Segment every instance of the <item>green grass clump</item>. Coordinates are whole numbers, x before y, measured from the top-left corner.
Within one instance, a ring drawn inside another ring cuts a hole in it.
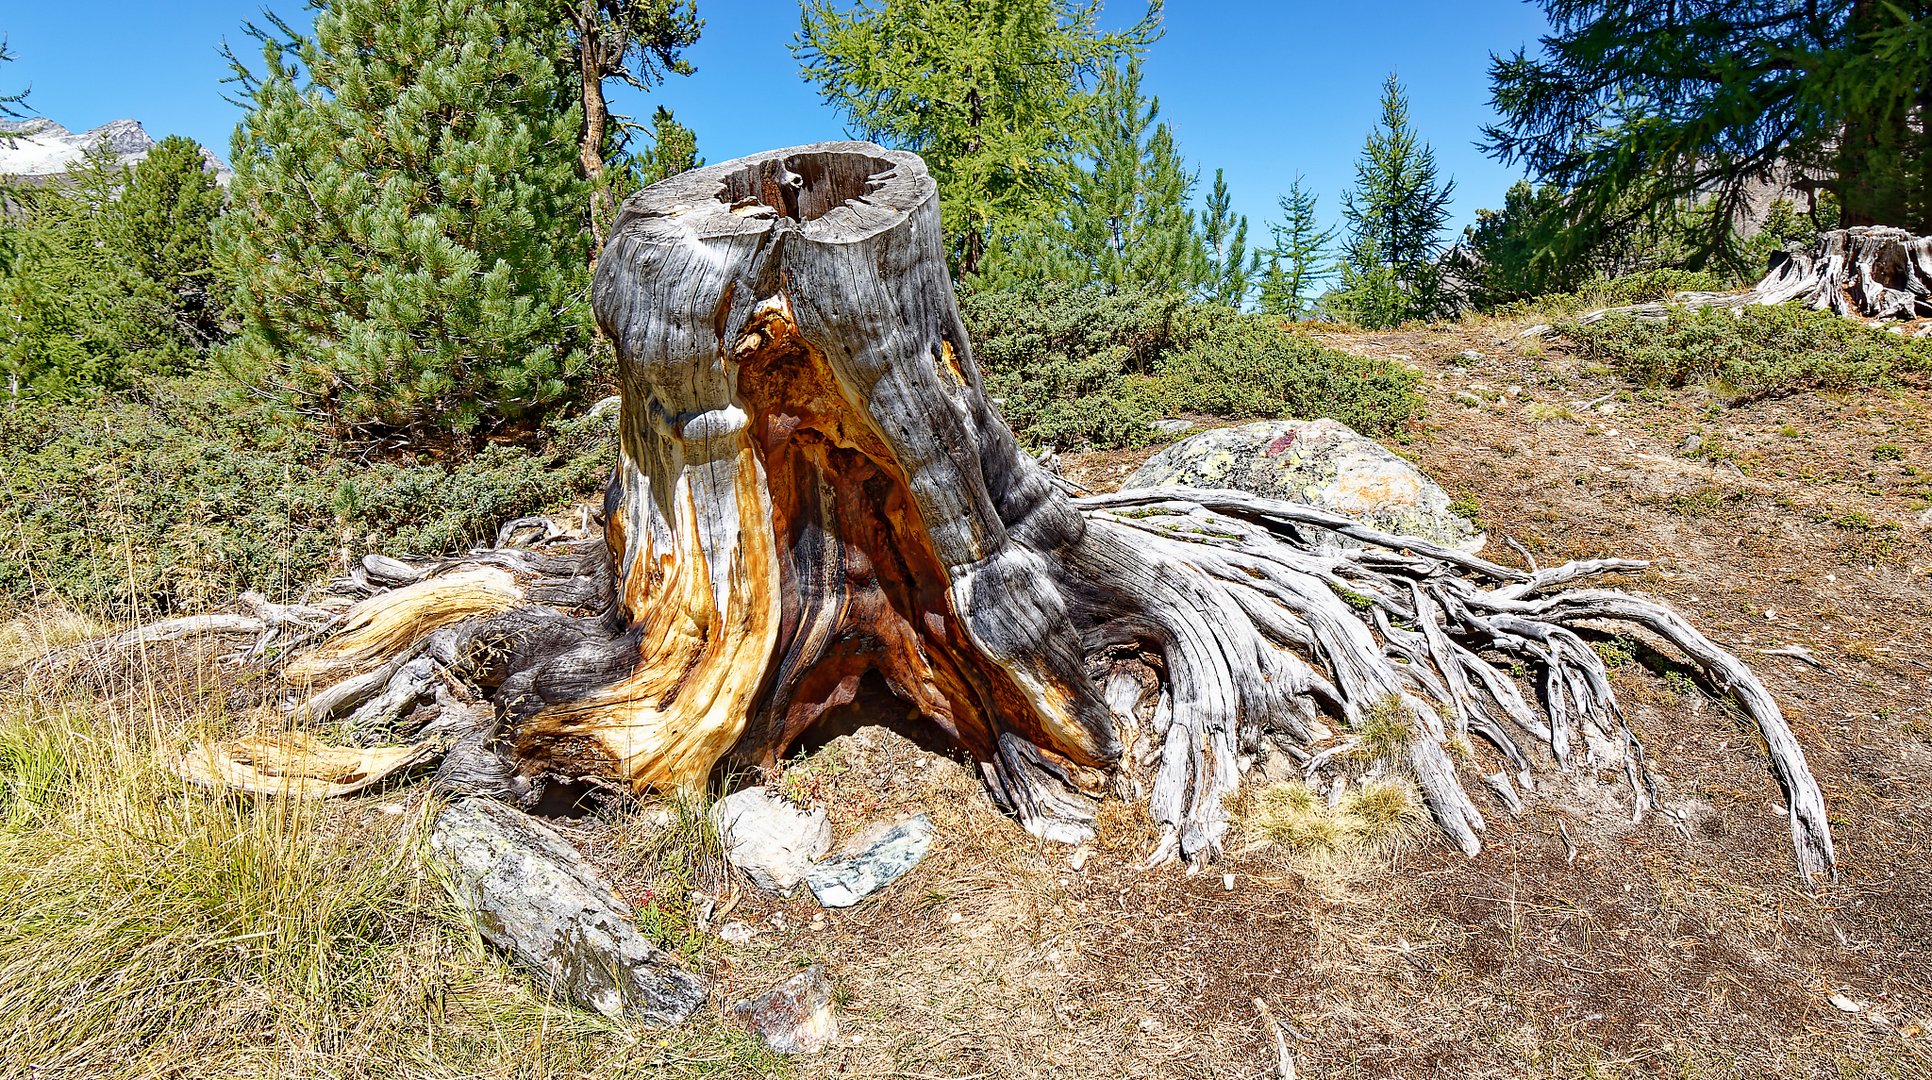
[[[1416,374],[1403,367],[1326,348],[1268,316],[1248,314],[1171,295],[1133,290],[1116,293],[1053,284],[965,295],[962,308],[989,391],[1021,441],[1034,445],[1110,448],[1140,446],[1156,438],[1150,421],[1166,416],[1201,414],[1230,419],[1332,417],[1370,436],[1399,434],[1421,410]]]
[[[1397,759],[1401,757],[1414,733],[1414,721],[1402,699],[1392,694],[1371,704],[1364,710],[1358,723],[1351,725],[1350,731],[1358,742],[1350,756],[1365,762]]]
[[[1638,383],[1651,386],[1707,385],[1716,397],[1734,404],[1813,390],[1848,390],[1889,384],[1904,374],[1932,369],[1932,343],[1868,328],[1833,314],[1793,305],[1747,306],[1735,312],[1718,308],[1671,308],[1664,320],[1645,320],[1629,314],[1613,314],[1591,325],[1567,324],[1561,329],[1576,344],[1581,360],[1603,363]]]

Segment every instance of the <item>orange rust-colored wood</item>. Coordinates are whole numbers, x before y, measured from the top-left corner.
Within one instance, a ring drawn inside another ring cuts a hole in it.
[[[901,475],[861,409],[847,397],[824,358],[803,339],[779,306],[751,326],[738,357],[738,389],[755,421],[756,441],[764,463],[779,557],[779,658],[746,741],[747,764],[771,765],[828,711],[853,702],[865,674],[877,673],[893,696],[955,745],[978,758],[990,757],[1003,728],[1046,742],[1017,686],[997,666],[980,661],[952,610],[944,574]]]

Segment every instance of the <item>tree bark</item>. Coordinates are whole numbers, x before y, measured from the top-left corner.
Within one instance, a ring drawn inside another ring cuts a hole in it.
[[[621,361],[620,462],[606,494],[602,539],[481,552],[434,568],[368,560],[353,585],[371,594],[346,614],[335,636],[288,667],[314,723],[334,722],[364,742],[441,740],[443,783],[529,803],[558,778],[636,789],[701,785],[779,761],[799,740],[856,716],[911,727],[979,763],[992,795],[1036,834],[1072,843],[1090,834],[1099,797],[1142,799],[1162,832],[1149,861],[1210,859],[1221,846],[1244,767],[1267,748],[1294,756],[1309,783],[1337,786],[1378,771],[1407,773],[1450,840],[1474,855],[1485,822],[1463,779],[1485,777],[1509,812],[1538,795],[1536,771],[1621,769],[1639,815],[1659,806],[1659,784],[1587,636],[1618,623],[1676,645],[1761,731],[1786,798],[1799,869],[1807,880],[1835,869],[1822,797],[1776,704],[1745,666],[1653,600],[1564,585],[1642,564],[1608,560],[1524,572],[1318,510],[1236,493],[1163,488],[1078,499],[1019,446],[986,394],[947,277],[936,188],[917,157],[861,143],[828,143],[763,154],[674,176],[627,201],[598,265],[592,304]],[[1535,674],[1537,694],[1525,695],[1508,672],[1516,664]]]
[[[607,72],[596,0],[579,0],[571,16],[575,31],[576,56],[581,84],[581,103],[583,114],[579,148],[579,164],[584,176],[592,185],[588,215],[588,223],[593,241],[591,263],[593,268],[606,240],[606,229],[614,214],[614,200],[604,181],[604,150],[609,120],[608,104],[602,85]]]

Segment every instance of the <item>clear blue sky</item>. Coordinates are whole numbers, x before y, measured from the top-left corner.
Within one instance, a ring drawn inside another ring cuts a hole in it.
[[[1250,216],[1257,239],[1278,195],[1299,171],[1319,195],[1321,216],[1334,220],[1365,134],[1376,118],[1381,80],[1394,70],[1408,87],[1414,121],[1456,183],[1455,225],[1468,224],[1477,207],[1495,207],[1516,175],[1478,153],[1473,145],[1489,116],[1487,55],[1532,43],[1546,29],[1539,7],[1517,0],[1474,0],[1343,3],[1272,0],[1169,0],[1165,37],[1154,45],[1144,66],[1144,88],[1159,97],[1184,154],[1201,172],[1204,189],[1216,167],[1225,169],[1238,209]],[[138,118],[154,136],[185,133],[224,155],[239,111],[223,100],[221,40],[250,45],[238,28],[261,10],[260,3],[213,0],[143,3],[90,0],[7,0],[0,8],[0,26],[19,62],[0,68],[0,93],[32,85],[31,107],[76,131],[122,117]],[[618,109],[645,118],[659,100],[697,131],[701,153],[712,162],[777,146],[842,137],[842,123],[800,79],[787,47],[799,21],[796,0],[698,0],[706,30],[690,56],[699,72],[661,87],[650,99],[626,92],[615,99]],[[1128,24],[1143,8],[1126,0],[1108,0],[1106,22]],[[277,10],[300,16],[300,3],[276,3]]]

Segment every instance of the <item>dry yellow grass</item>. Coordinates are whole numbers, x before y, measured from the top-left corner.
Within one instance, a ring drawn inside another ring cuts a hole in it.
[[[229,733],[234,717],[201,709],[225,695],[180,682],[201,677],[198,665],[188,671],[150,667],[117,688],[0,687],[0,1075],[33,1077],[384,1076],[548,1077],[785,1075],[789,1066],[713,1016],[666,1033],[611,1023],[553,1003],[488,949],[423,870],[419,842],[436,802],[422,787],[359,800],[326,801],[206,794],[175,775],[172,757],[190,740]]]
[[[1406,780],[1384,777],[1352,785],[1333,807],[1315,790],[1300,782],[1282,782],[1259,790],[1250,801],[1243,822],[1259,844],[1291,855],[1315,857],[1375,854],[1384,856],[1419,838],[1427,828],[1428,816],[1413,785]]]

